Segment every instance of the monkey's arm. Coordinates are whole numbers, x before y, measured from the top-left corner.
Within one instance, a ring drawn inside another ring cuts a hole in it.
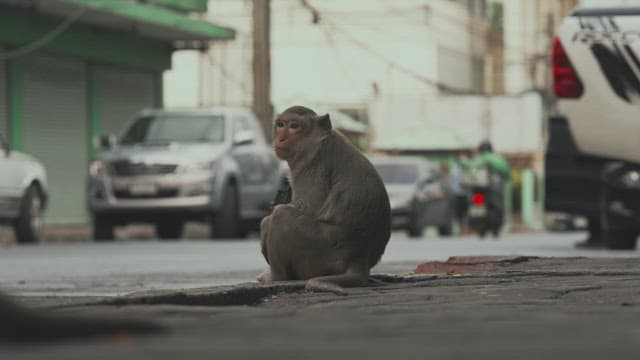
[[[344,191],[336,189],[329,193],[321,208],[318,211],[317,221],[338,224],[340,219],[345,220],[345,215],[350,214],[349,205],[349,196],[343,196]]]

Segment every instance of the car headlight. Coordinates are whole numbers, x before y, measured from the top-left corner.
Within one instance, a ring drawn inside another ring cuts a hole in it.
[[[213,169],[215,165],[215,161],[207,161],[203,162],[196,163],[181,165],[180,168],[180,172],[184,173],[187,172],[204,171]]]
[[[103,160],[95,160],[90,163],[89,170],[90,175],[94,176],[98,176],[107,174],[108,170],[107,165]]]
[[[623,186],[627,188],[636,188],[634,189],[640,188],[640,172],[638,171],[628,171],[622,176],[620,180]]]
[[[410,195],[402,194],[404,195],[394,196],[390,197],[390,205],[392,209],[405,208],[410,206],[412,200],[412,196]]]

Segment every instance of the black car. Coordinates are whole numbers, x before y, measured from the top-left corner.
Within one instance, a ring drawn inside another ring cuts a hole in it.
[[[425,227],[436,226],[440,236],[451,236],[455,213],[454,209],[455,200],[447,181],[433,164],[425,158],[410,156],[375,156],[370,158],[384,182],[389,195],[392,213],[392,229],[402,229],[407,231],[410,237],[422,237]]]

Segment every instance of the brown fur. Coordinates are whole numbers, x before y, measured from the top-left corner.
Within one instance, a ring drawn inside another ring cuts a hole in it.
[[[291,173],[292,198],[290,203],[277,205],[270,216],[265,217],[261,224],[261,241],[263,253],[270,266],[270,270],[259,277],[260,281],[307,280],[307,289],[344,293],[343,287],[366,285],[370,269],[380,260],[390,236],[390,209],[388,196],[383,183],[372,164],[340,133],[332,129],[329,115],[318,116],[311,110],[299,105],[288,109],[275,120],[274,145],[277,155],[288,162]]]

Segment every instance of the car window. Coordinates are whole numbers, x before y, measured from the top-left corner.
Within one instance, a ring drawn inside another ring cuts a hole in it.
[[[384,183],[391,184],[407,184],[414,183],[417,181],[419,173],[417,164],[374,164]]]
[[[440,176],[440,171],[436,168],[431,165],[427,165],[426,167],[425,165],[426,178],[428,181],[432,181],[438,179]]]
[[[243,131],[253,131],[253,130],[249,121],[247,117],[238,115],[237,115],[233,117],[234,130],[234,134],[236,134]]]
[[[166,115],[150,116],[143,117],[139,119],[130,127],[122,138],[121,143],[126,145],[137,144],[152,144],[178,142],[224,142],[224,119],[222,115],[213,116],[209,115],[198,116],[173,114]]]

